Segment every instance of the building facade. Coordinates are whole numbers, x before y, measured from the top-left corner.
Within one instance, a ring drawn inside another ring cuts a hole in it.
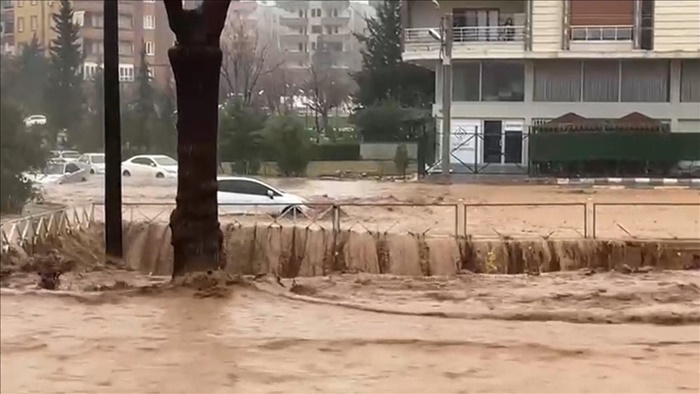
[[[12,55],[16,53],[15,40],[15,24],[13,0],[0,0],[0,55]]]
[[[570,113],[593,119],[619,119],[635,111],[668,124],[673,132],[700,132],[700,2],[680,0],[475,0],[450,1],[413,0],[402,2],[402,19],[404,28],[404,60],[436,70],[436,101],[433,114],[442,122],[442,86],[440,28],[442,16],[448,12],[453,14],[453,71],[451,119],[454,144],[462,144],[461,154],[466,162],[505,164],[523,164],[527,162],[526,136],[528,128]],[[507,133],[522,133],[521,143],[508,143]]]
[[[169,63],[167,57],[167,48],[171,46],[175,36],[170,32],[163,2],[154,0],[119,0],[119,55],[120,59],[119,74],[121,82],[133,82],[140,59],[141,49],[145,48],[154,80],[162,86],[171,80]],[[59,11],[60,1],[54,0],[12,0],[12,6],[14,25],[14,44],[19,50],[29,44],[35,36],[48,55],[49,45],[56,35],[51,28],[55,25],[51,16]],[[103,31],[104,21],[103,2],[92,0],[73,0],[74,22],[81,28],[79,33],[84,57],[84,77],[89,80],[103,63],[104,51]]]
[[[372,16],[374,9],[366,4],[350,2],[349,0],[293,0],[291,1],[280,1],[275,4],[282,12],[279,19],[280,29],[279,45],[281,50],[284,54],[286,67],[290,69],[300,69],[305,70],[310,69],[314,53],[321,47],[330,53],[332,65],[335,68],[351,71],[357,70],[361,67],[360,42],[355,38],[354,33],[363,33],[365,28],[365,18]]]

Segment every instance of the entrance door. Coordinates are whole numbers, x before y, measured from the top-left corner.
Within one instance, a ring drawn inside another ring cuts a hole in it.
[[[522,164],[523,154],[523,129],[524,127],[522,122],[506,121],[504,127],[504,162],[509,163]]]
[[[502,163],[502,121],[484,121],[484,132],[483,137],[484,141],[483,148],[483,155],[484,163],[495,163],[499,164]]]

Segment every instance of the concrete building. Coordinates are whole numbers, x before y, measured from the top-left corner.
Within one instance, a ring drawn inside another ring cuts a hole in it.
[[[354,3],[347,0],[294,0],[277,2],[276,6],[283,12],[279,19],[280,29],[280,49],[285,55],[287,68],[292,69],[309,70],[313,56],[320,44],[331,53],[333,67],[350,71],[358,70],[361,64],[360,44],[353,34],[357,32],[363,33],[365,26],[365,18],[373,16],[373,9],[368,4]]]
[[[138,65],[141,49],[145,45],[154,78],[161,85],[170,81],[170,69],[167,57],[167,48],[172,45],[174,39],[168,25],[164,6],[161,1],[151,0],[134,1],[128,0],[119,0],[119,30],[120,80],[124,82],[134,81],[135,69]],[[19,48],[30,43],[35,36],[48,55],[51,40],[55,38],[52,15],[59,11],[60,1],[54,0],[12,0],[12,8],[14,16],[14,43]],[[84,77],[89,80],[103,62],[104,50],[103,34],[104,18],[102,1],[88,0],[73,0],[74,21],[80,28],[80,36],[84,57]]]
[[[430,28],[440,32],[441,17],[446,13],[452,13],[454,20],[452,135],[453,156],[466,163],[527,164],[527,126],[540,124],[569,113],[596,119],[617,119],[634,112],[668,123],[673,132],[700,132],[700,2],[680,0],[477,0],[446,1],[412,0],[402,2],[402,19],[404,28],[404,60],[436,70],[436,99],[434,114],[441,124],[442,106],[441,44],[430,33]],[[509,133],[523,138],[505,138]]]
[[[0,55],[11,55],[15,54],[15,25],[13,0],[0,0]]]

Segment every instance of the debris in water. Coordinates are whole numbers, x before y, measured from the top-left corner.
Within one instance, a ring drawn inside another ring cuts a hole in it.
[[[60,285],[60,277],[62,274],[62,272],[57,270],[47,270],[49,271],[38,272],[39,277],[40,277],[38,285],[40,289],[41,288],[47,290],[57,290]]]

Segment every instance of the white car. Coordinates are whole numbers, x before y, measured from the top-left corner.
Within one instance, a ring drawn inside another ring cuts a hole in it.
[[[49,161],[45,169],[40,173],[25,173],[24,176],[33,182],[39,184],[63,184],[70,183],[85,182],[89,176],[87,170],[81,168],[75,163],[62,160],[55,161]]]
[[[218,191],[217,195],[220,214],[241,214],[262,213],[284,215],[291,213],[303,212],[307,209],[303,198],[280,190],[258,180],[253,178],[241,177],[218,177]]]
[[[78,151],[72,150],[50,150],[51,156],[51,160],[63,160],[66,162],[76,162],[81,155]]]
[[[24,122],[26,127],[30,127],[36,125],[44,125],[48,122],[47,121],[46,117],[43,115],[32,115],[24,119]]]
[[[77,163],[80,167],[88,170],[90,174],[105,174],[105,153],[87,153],[82,155],[78,158]]]
[[[176,160],[166,155],[138,155],[127,160],[122,163],[121,171],[124,177],[136,176],[141,177],[164,178],[176,178],[178,171],[178,164]]]

